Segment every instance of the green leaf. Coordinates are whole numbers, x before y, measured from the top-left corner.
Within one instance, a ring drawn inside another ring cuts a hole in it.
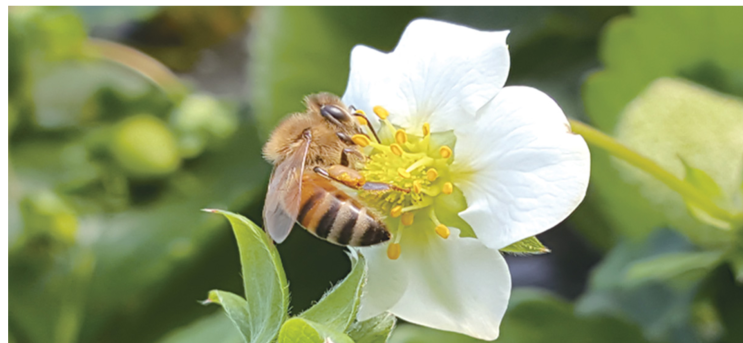
[[[352,270],[346,278],[326,293],[318,303],[306,311],[299,315],[299,317],[318,323],[320,323],[333,330],[345,332],[353,322],[358,311],[362,289],[366,281],[366,275],[367,271],[365,259],[362,255],[359,255],[353,251],[350,256],[352,265]]]
[[[396,317],[392,314],[387,312],[362,322],[355,322],[349,329],[347,335],[357,343],[385,343],[389,339],[396,322]]]
[[[714,268],[721,263],[724,253],[721,251],[709,251],[707,252],[682,252],[665,254],[638,261],[631,265],[627,271],[626,276],[627,280],[633,284],[638,284],[649,281],[668,281],[670,280],[697,281],[702,278]]]
[[[532,236],[501,249],[502,252],[518,254],[539,254],[548,253],[551,251],[546,247],[534,236]]]
[[[685,170],[685,181],[691,184],[710,199],[718,204],[723,205],[723,208],[728,207],[724,192],[714,179],[702,170],[691,166],[682,158],[680,158]],[[714,217],[703,210],[687,199],[684,199],[691,213],[699,220],[710,225],[723,229],[729,230],[733,227],[730,222]]]
[[[362,44],[389,51],[394,47],[407,23],[414,18],[424,13],[424,7],[396,7],[392,10],[384,7],[263,7],[251,24],[254,39],[250,40],[251,61],[248,70],[251,84],[249,96],[262,129],[260,133],[264,139],[280,119],[290,113],[305,110],[301,100],[308,94],[326,91],[340,95],[345,89],[349,67],[350,52],[354,45]],[[340,18],[354,18],[351,20],[337,20]]]
[[[697,290],[696,283],[679,284],[675,287],[658,281],[651,281],[640,284],[628,282],[626,276],[629,269],[637,262],[668,254],[691,252],[696,248],[688,239],[676,231],[665,229],[654,230],[645,240],[636,241],[625,238],[618,243],[592,271],[587,290],[576,303],[576,312],[588,317],[615,316],[626,318],[639,324],[647,337],[655,341],[671,341],[671,337],[681,335],[693,338],[698,334],[694,330],[691,306]]]
[[[163,338],[157,341],[160,343],[201,343],[205,342],[224,343],[243,343],[244,339],[239,332],[233,329],[233,324],[229,317],[220,312],[196,320],[186,326],[173,331],[169,333]]]
[[[249,306],[245,299],[235,294],[229,292],[217,290],[213,290],[209,292],[208,298],[203,304],[215,303],[221,305],[229,318],[241,334],[245,342],[264,342],[257,339],[262,338],[260,332],[260,327],[255,328],[256,316],[252,316],[248,311]]]
[[[282,324],[286,320],[289,303],[288,285],[278,252],[267,234],[259,227],[241,215],[221,210],[205,210],[209,212],[222,214],[229,220],[238,243],[246,301],[246,322],[251,331],[242,333],[248,338],[247,342],[267,342],[273,340],[277,335]]]
[[[321,324],[304,319],[295,317],[286,321],[281,328],[278,339],[278,343],[325,343],[329,341],[335,343],[354,343],[352,339],[343,333],[329,328]]]

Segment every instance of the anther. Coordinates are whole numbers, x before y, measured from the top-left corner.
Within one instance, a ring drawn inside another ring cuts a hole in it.
[[[399,243],[390,243],[388,246],[387,251],[387,255],[389,259],[394,260],[398,259],[400,257],[401,251],[401,247]]]
[[[406,143],[407,141],[407,136],[405,131],[401,129],[398,129],[395,133],[395,140],[398,144],[402,145]]]
[[[394,143],[390,145],[390,149],[392,153],[398,156],[402,156],[403,152],[401,147],[398,144]]]
[[[423,134],[424,136],[428,136],[430,133],[430,124],[428,123],[424,123],[422,128]]]
[[[432,168],[430,170],[429,168],[426,174],[428,180],[432,182],[436,180],[438,177],[438,173],[436,169]]]
[[[444,224],[440,224],[436,226],[435,231],[439,236],[445,239],[449,237],[450,233],[450,232],[449,228],[445,225]]]
[[[367,135],[357,134],[353,136],[352,137],[352,141],[358,145],[362,147],[365,147],[372,143],[371,142]]]
[[[413,181],[413,189],[416,194],[420,194],[422,189],[421,181],[420,180],[417,180]]]
[[[361,126],[365,126],[369,124],[365,118],[365,117],[360,116],[356,116],[357,121],[358,121]]]
[[[452,156],[453,153],[451,149],[447,146],[443,146],[439,149],[439,153],[441,157],[447,159]]]
[[[366,115],[365,111],[361,110],[362,109],[359,109],[355,110],[355,113],[365,116]]]
[[[398,168],[398,173],[401,177],[406,178],[411,178],[411,174],[409,172],[402,168]]]
[[[453,190],[453,185],[451,182],[448,182],[444,183],[442,190],[443,193],[449,195],[447,194],[452,194]]]
[[[402,206],[398,205],[391,208],[390,215],[394,218],[395,218],[399,217],[402,213]]]
[[[381,119],[383,120],[387,118],[389,116],[389,112],[386,109],[381,106],[375,106],[373,109],[374,113]]]
[[[415,215],[415,212],[406,212],[402,214],[401,219],[402,224],[406,226],[409,226],[413,224]]]

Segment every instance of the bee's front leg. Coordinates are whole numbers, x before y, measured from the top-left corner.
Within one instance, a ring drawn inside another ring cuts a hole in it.
[[[362,160],[366,160],[366,156],[355,149],[351,148],[344,148],[341,153],[341,158],[340,163],[341,165],[346,167],[350,167],[350,163],[349,156],[347,155],[352,154],[358,156],[358,158]]]

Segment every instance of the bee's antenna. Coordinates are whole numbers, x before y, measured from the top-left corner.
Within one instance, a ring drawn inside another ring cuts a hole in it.
[[[373,128],[371,123],[365,115],[357,111],[354,111],[353,114],[355,116],[362,117],[365,121],[366,122],[368,127],[372,133],[378,143],[380,143],[381,142],[377,134]]]

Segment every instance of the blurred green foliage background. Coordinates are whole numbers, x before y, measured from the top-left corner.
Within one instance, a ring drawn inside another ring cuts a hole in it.
[[[237,332],[218,308],[198,305],[212,288],[240,291],[239,259],[233,237],[224,220],[200,212],[201,207],[231,209],[259,223],[270,166],[261,159],[260,147],[275,124],[287,113],[302,110],[301,97],[318,91],[344,92],[351,47],[359,43],[390,52],[408,22],[417,17],[435,18],[486,30],[508,30],[512,65],[508,84],[537,87],[553,97],[569,117],[588,122],[683,178],[685,170],[680,158],[709,175],[719,186],[720,205],[742,209],[743,205],[743,8],[427,7],[234,8],[133,7],[11,8],[9,15],[9,322],[11,342],[240,342]],[[554,253],[542,256],[508,257],[515,288],[501,331],[501,342],[743,342],[743,234],[739,226],[723,230],[689,212],[682,198],[648,176],[610,158],[606,152],[592,148],[592,176],[587,199],[567,221],[539,237]],[[305,309],[351,269],[343,250],[296,230],[279,248],[290,285],[293,314]],[[392,342],[469,342],[473,339],[400,323]]]

